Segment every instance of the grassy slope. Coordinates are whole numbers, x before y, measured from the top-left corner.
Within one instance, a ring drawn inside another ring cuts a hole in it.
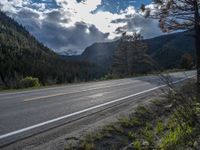
[[[198,121],[200,120],[199,115],[199,110],[200,108],[199,103],[196,97],[195,88],[194,82],[190,82],[185,85],[179,89],[171,92],[166,95],[166,97],[153,101],[150,106],[141,106],[137,108],[136,112],[126,117],[121,118],[114,124],[110,124],[99,130],[99,132],[88,134],[75,145],[70,144],[66,145],[66,149],[87,149],[85,150],[95,149],[99,150],[104,149],[134,149],[139,150],[148,149],[156,149],[169,150],[178,149],[176,150],[189,148],[192,149],[199,149],[200,141],[199,139],[200,135],[199,125]]]

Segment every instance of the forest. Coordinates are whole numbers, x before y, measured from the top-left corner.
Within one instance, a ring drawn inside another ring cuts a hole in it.
[[[21,80],[27,77],[33,77],[39,79],[40,84],[45,85],[52,84],[69,83],[83,81],[87,81],[96,78],[95,69],[94,65],[90,63],[83,61],[75,61],[62,59],[61,57],[45,46],[41,43],[36,40],[24,27],[20,25],[15,21],[7,16],[2,12],[0,12],[0,83],[1,87],[10,88],[18,88]]]
[[[88,47],[81,56],[71,56],[73,57],[60,56],[41,43],[34,37],[22,26],[2,12],[0,12],[0,88],[23,88],[38,85],[47,85],[68,83],[81,82],[99,79],[101,79],[108,75],[119,77],[123,77],[132,76],[136,74],[146,74],[162,68],[164,70],[170,68],[192,69],[194,66],[194,61],[193,48],[187,50],[183,53],[179,53],[178,50],[174,49],[172,44],[168,44],[168,47],[164,46],[160,51],[158,45],[164,45],[161,43],[167,39],[162,40],[163,37],[160,37],[161,41],[152,39],[153,40],[143,40],[142,35],[134,33],[133,35],[127,35],[124,32],[119,40],[111,43],[99,43],[101,51],[97,51],[99,46]],[[174,55],[170,54],[168,58],[174,60],[167,61],[167,56],[170,51],[166,54],[160,53],[164,49],[172,49]],[[90,57],[94,58],[95,61],[91,61]],[[159,68],[156,64],[161,64]],[[172,63],[170,67],[166,66]],[[156,45],[154,41],[158,41]],[[175,63],[171,62],[175,61]]]

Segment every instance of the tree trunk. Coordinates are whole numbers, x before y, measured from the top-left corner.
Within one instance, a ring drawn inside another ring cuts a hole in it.
[[[195,19],[195,38],[196,54],[196,60],[197,76],[197,85],[200,90],[200,18],[198,5],[197,1],[194,1],[194,5],[195,17],[194,15]]]
[[[197,68],[197,84],[200,89],[200,29],[198,29],[198,34],[196,38],[196,53],[197,59],[196,57],[197,61],[196,63],[198,64],[196,64]]]
[[[197,76],[197,84],[200,88],[200,28],[199,26],[197,30],[196,28],[196,35],[197,33],[195,41],[196,45],[195,43],[196,47],[196,62]]]
[[[1,82],[2,81],[5,87],[8,87],[8,85],[4,77],[1,73],[0,71]]]

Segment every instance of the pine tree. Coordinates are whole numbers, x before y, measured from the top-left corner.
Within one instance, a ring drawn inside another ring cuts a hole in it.
[[[113,63],[112,68],[112,72],[121,76],[125,76],[130,75],[141,73],[146,73],[152,70],[152,60],[148,54],[146,53],[147,47],[147,45],[143,42],[143,38],[140,34],[134,33],[132,34],[134,35],[128,35],[125,33],[124,33],[121,38],[118,45],[118,48],[114,55]]]
[[[194,36],[195,40],[196,52],[196,58],[197,78],[197,84],[200,88],[200,0],[154,0],[154,9],[147,8],[143,5],[141,8],[146,16],[146,17],[150,17],[155,19],[159,19],[159,25],[163,32],[168,32],[182,30],[186,30],[191,29],[195,31],[195,35]]]

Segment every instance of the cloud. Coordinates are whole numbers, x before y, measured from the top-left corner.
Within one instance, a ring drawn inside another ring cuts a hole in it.
[[[41,0],[43,1],[35,0],[0,0],[0,9],[5,12],[10,16],[16,19],[19,23],[23,25],[38,39],[46,45],[52,49],[57,52],[69,51],[73,51],[78,54],[82,53],[85,48],[95,42],[100,42],[112,40],[119,36],[122,32],[126,31],[130,32],[135,31],[140,32],[143,36],[147,38],[152,37],[161,33],[155,20],[146,19],[139,15],[135,8],[132,6],[127,5],[127,8],[115,13],[111,11],[107,10],[103,10],[99,9],[102,4],[102,0]]]
[[[112,19],[112,23],[116,23],[117,24],[121,22],[126,23],[126,25],[118,27],[115,31],[116,34],[122,34],[124,32],[135,32],[139,33],[145,37],[146,38],[151,38],[162,34],[162,33],[159,27],[158,29],[158,24],[157,20],[153,20],[151,19],[145,18],[137,13],[133,15],[126,15],[126,17],[124,18],[113,20]]]
[[[74,25],[74,26],[66,28],[58,24],[53,23],[46,20],[42,22],[42,25],[40,29],[42,33],[39,37],[40,39],[46,41],[48,44],[49,42],[48,46],[54,49],[58,52],[62,52],[64,51],[71,50],[76,51],[79,55],[85,47],[95,42],[98,42],[103,41],[107,38],[108,34],[105,34],[101,32],[93,25],[89,25],[83,22],[76,22]]]
[[[24,25],[30,32],[46,45],[54,50],[59,53],[62,53],[69,50],[75,52],[79,54],[89,45],[93,44],[95,42],[99,42],[106,41],[107,38],[109,34],[107,33],[103,33],[100,31],[93,25],[88,24],[84,22],[75,22],[74,26],[66,27],[63,24],[70,22],[70,18],[64,18],[62,17],[62,13],[58,10],[56,9],[46,13],[41,15],[40,13],[35,12],[30,9],[26,8],[20,10],[14,18]],[[43,19],[38,19],[41,17]]]

